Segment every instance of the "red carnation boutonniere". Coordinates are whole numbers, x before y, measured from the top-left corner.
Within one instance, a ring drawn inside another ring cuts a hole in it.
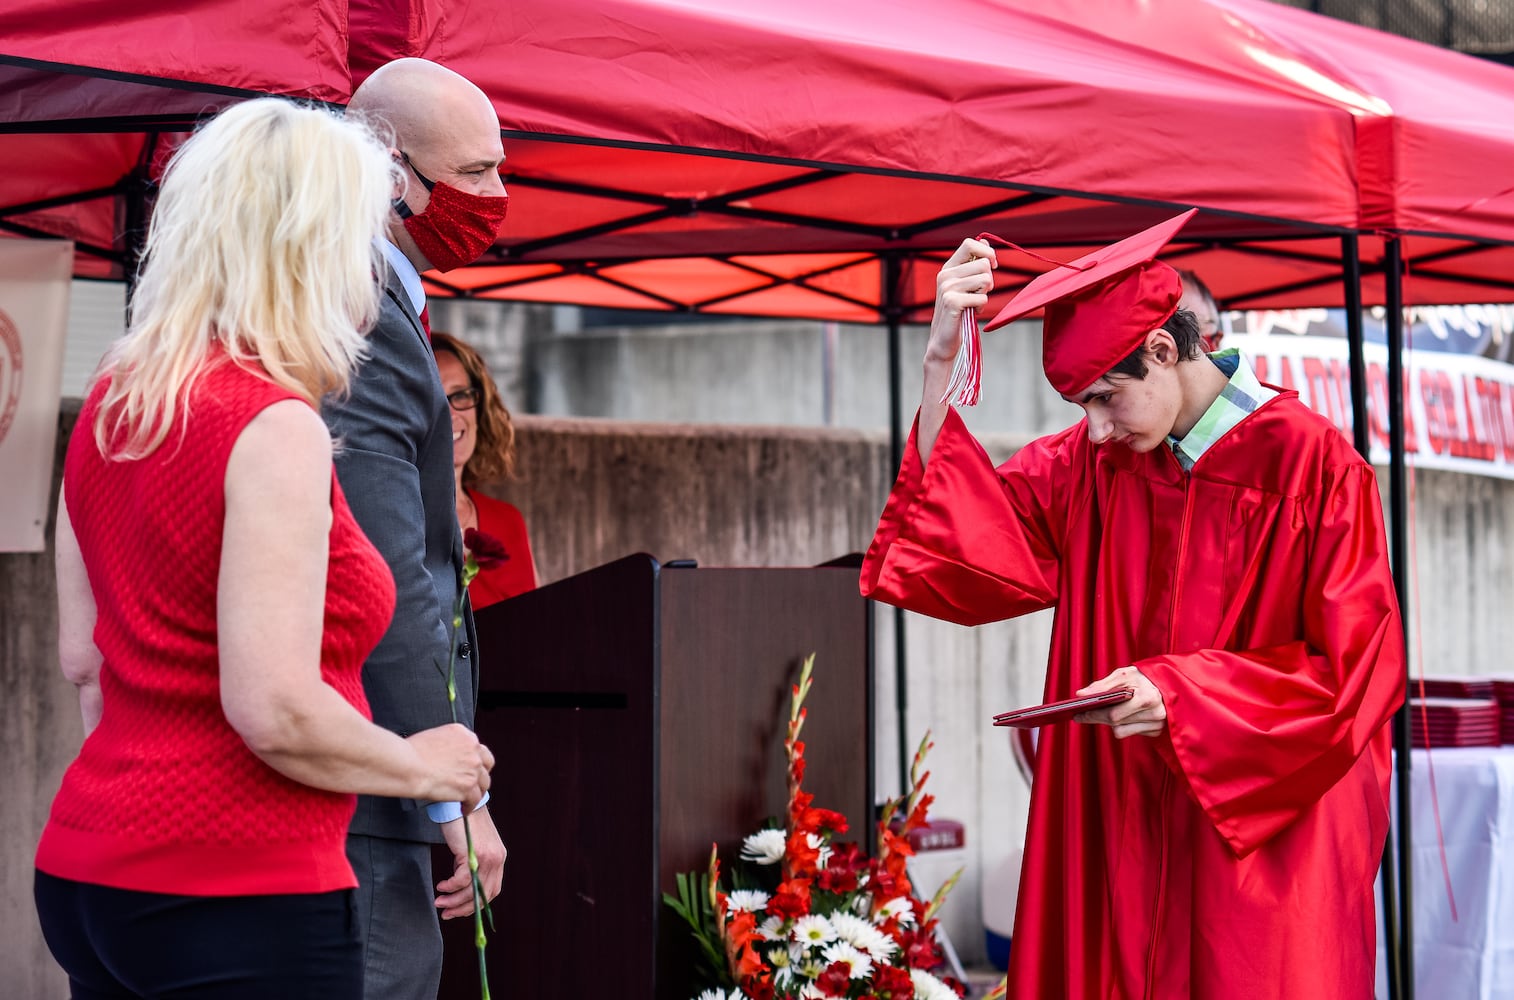
[[[498,566],[509,560],[510,556],[503,543],[494,536],[474,528],[469,528],[464,533],[464,545],[467,552],[465,563],[463,585],[467,586],[478,571]]]

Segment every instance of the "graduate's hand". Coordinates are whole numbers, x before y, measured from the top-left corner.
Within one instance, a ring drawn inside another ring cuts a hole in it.
[[[1160,690],[1133,666],[1125,666],[1074,693],[1079,697],[1121,688],[1130,688],[1135,692],[1129,700],[1107,707],[1078,714],[1073,720],[1081,723],[1100,724],[1112,727],[1115,738],[1122,739],[1136,735],[1155,737],[1161,734],[1166,727],[1165,701]]]
[[[934,314],[925,359],[928,368],[933,362],[954,363],[960,342],[960,316],[965,309],[976,309],[986,305],[994,283],[992,270],[997,264],[996,252],[986,243],[970,237],[962,243],[942,267],[938,275]]]
[[[993,285],[992,270],[998,263],[993,249],[984,242],[969,238],[964,241],[943,266],[938,275],[934,315],[925,355],[921,405],[914,442],[922,463],[927,462],[948,413],[948,407],[941,402],[948,388],[961,339],[960,323],[963,309],[976,309],[986,304]]]

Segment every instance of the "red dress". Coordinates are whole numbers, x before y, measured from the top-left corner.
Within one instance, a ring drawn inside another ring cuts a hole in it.
[[[1135,665],[1164,695],[1169,720],[1162,736],[1116,741],[1106,725],[1059,724],[1041,730],[1010,963],[1010,996],[1071,998],[1360,998],[1372,996],[1375,944],[1373,885],[1388,828],[1389,718],[1402,700],[1404,650],[1374,475],[1341,434],[1286,393],[1264,404],[1205,452],[1187,475],[1166,446],[1145,454],[1089,443],[1084,423],[1030,444],[997,471],[953,411],[923,472],[913,438],[862,570],[863,594],[968,626],[1056,607],[1044,698],[1059,699],[1125,665]]]
[[[478,518],[478,530],[497,539],[503,544],[508,557],[503,563],[487,569],[481,569],[468,587],[471,606],[476,610],[536,588],[537,584],[535,569],[525,522],[519,510],[513,505],[468,489],[468,495],[474,502]]]

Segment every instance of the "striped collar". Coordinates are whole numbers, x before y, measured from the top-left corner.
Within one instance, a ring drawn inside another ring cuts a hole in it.
[[[1209,360],[1229,375],[1229,380],[1218,396],[1190,431],[1180,440],[1169,436],[1167,440],[1184,471],[1191,471],[1197,460],[1229,431],[1268,400],[1279,393],[1261,384],[1252,368],[1236,349],[1226,349],[1207,356]]]

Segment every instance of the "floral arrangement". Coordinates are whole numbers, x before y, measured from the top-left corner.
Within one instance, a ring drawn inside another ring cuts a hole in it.
[[[457,633],[462,625],[462,610],[468,587],[481,569],[496,566],[509,558],[502,542],[488,534],[471,528],[464,533],[465,559],[459,588],[452,611],[452,633],[446,678],[449,703],[453,723],[457,722],[455,668]],[[468,816],[464,814],[463,820],[474,908],[475,941],[478,957],[482,1000],[491,999],[486,963],[485,950],[487,942],[483,924],[484,916],[488,916],[490,930],[494,929],[492,911],[481,886]]]
[[[905,864],[913,852],[907,834],[924,824],[933,797],[922,792],[929,775],[920,771],[931,743],[927,733],[914,756],[907,793],[887,804],[877,825],[875,857],[867,858],[855,843],[838,843],[833,839],[849,830],[844,815],[813,805],[813,796],[803,790],[805,747],[799,737],[807,715],[803,704],[812,684],[813,655],[806,660],[792,694],[786,737],[788,801],[783,824],[747,836],[741,850],[740,885],[723,887],[718,850],[712,850],[708,872],[677,876],[678,895],[665,894],[664,901],[691,926],[706,979],[714,985],[695,1000],[820,1000],[824,998],[865,998],[869,1000],[954,1000],[965,995],[965,985],[935,973],[945,962],[935,936],[939,909],[961,872],[955,873],[927,904],[914,895]]]

